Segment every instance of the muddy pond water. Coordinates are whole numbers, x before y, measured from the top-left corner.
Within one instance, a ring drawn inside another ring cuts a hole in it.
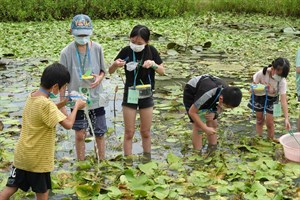
[[[155,100],[155,106],[152,130],[152,160],[165,162],[169,152],[179,157],[188,157],[193,155],[190,138],[191,126],[186,115],[182,102],[183,88],[190,77],[186,78],[182,78],[179,72],[173,72],[172,77],[158,77],[156,83],[156,89],[154,94]],[[8,58],[0,68],[0,107],[1,115],[0,119],[4,125],[3,134],[10,137],[10,140],[16,142],[20,128],[22,111],[26,98],[31,91],[38,88],[40,73],[48,61],[41,59],[31,59],[20,61]],[[108,131],[106,138],[106,160],[118,160],[122,155],[122,145],[124,129],[121,103],[123,94],[123,82],[121,74],[116,74],[103,79],[104,89],[108,100],[105,108]],[[255,121],[249,110],[245,106],[248,101],[243,99],[242,108],[234,112],[224,113],[220,123],[219,130],[220,134],[219,151],[224,152],[229,155],[233,155],[237,153],[226,145],[237,143],[240,137],[251,137],[255,138]],[[68,130],[58,127],[56,154],[57,165],[56,170],[65,170],[69,171],[76,170],[75,166],[74,131]],[[133,147],[133,154],[136,155],[133,165],[137,166],[141,163],[139,157],[142,153],[141,139],[137,128],[134,140]],[[86,140],[86,150],[87,158],[91,158],[95,159],[94,150],[94,141],[92,136],[88,136]],[[220,60],[220,54],[212,54],[209,56],[205,55],[200,62],[213,62],[217,65],[216,61]],[[239,84],[248,79],[235,78],[231,76],[220,76],[230,83]],[[60,199],[64,198],[73,199],[78,199],[73,195],[51,194],[51,199]],[[1,169],[2,186],[8,174],[8,167]],[[182,60],[181,64],[185,70],[193,58]],[[209,199],[209,195],[205,195],[205,193],[196,193],[195,197]],[[5,149],[13,154],[14,145],[11,144]],[[185,165],[187,169],[193,170],[193,164],[187,162]],[[281,135],[282,126],[275,132],[277,137]],[[173,64],[171,56],[165,59],[168,64]],[[296,120],[292,121],[293,129],[296,129]],[[206,73],[210,71],[204,67],[202,71]],[[278,157],[282,157],[282,151],[279,151]],[[115,93],[116,86],[118,86],[118,91]],[[249,98],[246,93],[244,98]],[[26,199],[33,199],[33,197],[29,197]],[[227,67],[220,64],[220,67]]]

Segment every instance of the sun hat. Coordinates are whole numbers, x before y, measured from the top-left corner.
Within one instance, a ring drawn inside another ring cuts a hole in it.
[[[72,35],[76,36],[81,35],[91,35],[93,30],[92,23],[92,22],[89,16],[82,14],[78,14],[80,15],[76,15],[72,20],[71,25],[71,31]]]

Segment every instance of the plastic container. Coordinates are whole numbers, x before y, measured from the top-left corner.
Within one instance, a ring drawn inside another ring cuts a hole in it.
[[[76,100],[81,99],[87,102],[88,105],[92,104],[91,103],[90,99],[76,91],[72,91],[68,96],[68,94],[64,95],[69,98],[69,100],[66,104],[67,107],[73,107],[75,104]]]
[[[90,75],[89,76],[87,75],[82,75],[82,79],[85,80],[93,79],[94,77]]]
[[[265,91],[265,88],[266,86],[262,84],[252,84],[251,87],[251,89],[252,87],[255,92],[260,92]]]
[[[289,134],[284,134],[286,135],[281,136],[279,140],[282,145],[283,145],[284,153],[285,157],[290,160],[296,162],[300,162],[300,146],[295,139],[296,138],[300,143],[300,132],[296,132],[295,134],[294,132],[294,137]]]
[[[147,85],[140,85],[136,86],[136,88],[139,92],[139,99],[141,99],[149,97],[152,95],[151,85],[149,84],[145,84]]]

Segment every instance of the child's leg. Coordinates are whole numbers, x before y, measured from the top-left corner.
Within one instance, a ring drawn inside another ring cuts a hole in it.
[[[96,142],[98,151],[98,155],[100,160],[104,160],[105,158],[105,137],[104,135],[102,136],[97,136],[96,138]]]
[[[0,193],[0,200],[7,200],[19,189],[16,187],[5,187]]]
[[[192,139],[193,148],[196,150],[201,150],[202,148],[202,133],[200,128],[193,123]]]
[[[143,152],[146,153],[151,153],[151,127],[152,123],[153,107],[147,107],[149,108],[144,108],[139,110],[140,116],[140,133],[142,138]]]
[[[132,155],[132,141],[135,131],[136,113],[136,109],[125,106],[123,106],[123,116],[125,129],[124,138],[123,148],[124,150],[124,155],[127,156]]]
[[[48,196],[49,190],[47,192],[43,193],[36,193],[36,199],[39,200],[48,200]]]
[[[208,135],[207,137],[208,141],[208,145],[210,146],[213,145],[217,145],[217,134],[212,134],[214,135]],[[206,123],[208,127],[214,127],[212,128],[216,129],[218,124],[217,120],[209,120],[211,121],[207,121],[207,123]]]
[[[264,117],[263,112],[256,112],[256,133],[260,136],[262,136],[263,130],[264,121]]]
[[[92,120],[93,127],[95,136],[96,136],[96,143],[98,151],[98,153],[95,148],[95,152],[97,152],[100,160],[104,160],[105,158],[105,134],[107,131],[107,127],[105,114],[101,115],[95,115],[97,114],[90,116]]]
[[[266,119],[267,133],[268,138],[273,139],[274,139],[274,119],[272,114],[267,113],[266,115]]]
[[[77,157],[78,160],[84,160],[85,158],[85,143],[86,131],[83,129],[79,130],[76,130],[75,133],[75,145]]]

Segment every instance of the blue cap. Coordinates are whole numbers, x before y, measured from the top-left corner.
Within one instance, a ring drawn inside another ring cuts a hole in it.
[[[71,23],[71,29],[72,35],[78,36],[79,35],[91,35],[93,30],[92,23],[92,22],[89,16],[83,14],[79,14],[74,17]]]

